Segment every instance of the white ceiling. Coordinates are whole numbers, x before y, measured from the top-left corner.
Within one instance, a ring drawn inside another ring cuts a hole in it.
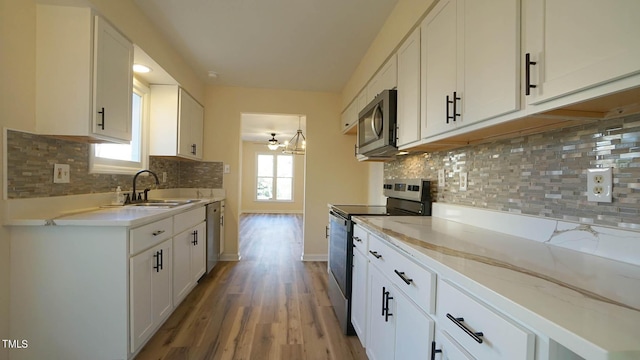
[[[264,142],[266,146],[266,142],[271,138],[271,133],[276,133],[275,138],[281,143],[290,140],[296,134],[299,124],[304,136],[307,136],[306,127],[306,118],[304,115],[288,114],[257,114],[243,113],[241,116],[241,136],[243,141],[248,141],[261,143]]]
[[[133,0],[152,20],[200,76],[211,84],[235,86],[298,90],[339,92],[347,82],[398,0]],[[208,79],[208,71],[216,71],[219,75],[217,79]]]

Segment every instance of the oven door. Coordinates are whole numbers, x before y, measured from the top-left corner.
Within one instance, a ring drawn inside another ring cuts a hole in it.
[[[329,259],[329,268],[341,291],[345,299],[350,299],[350,273],[352,257],[352,246],[350,246],[350,220],[346,219],[331,210],[330,215]]]

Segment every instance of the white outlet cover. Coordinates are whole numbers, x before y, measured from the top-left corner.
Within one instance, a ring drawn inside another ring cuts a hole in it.
[[[228,164],[224,164],[224,173],[228,174],[229,172],[230,174],[230,165]]]
[[[597,168],[595,169],[587,169],[587,197],[588,201],[610,203],[612,202],[612,168]],[[598,181],[597,178],[601,178],[601,181]]]
[[[437,179],[439,188],[444,188],[445,186],[445,171],[444,169],[440,169],[437,173],[438,178]]]
[[[70,181],[70,166],[67,164],[54,164],[53,181],[53,183],[69,183]]]
[[[461,172],[460,175],[460,191],[467,191],[467,185],[468,179],[467,172]]]

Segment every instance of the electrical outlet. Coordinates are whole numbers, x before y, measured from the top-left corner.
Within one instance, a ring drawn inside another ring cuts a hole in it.
[[[587,197],[588,201],[601,202],[605,202],[609,203],[612,202],[612,168],[599,168],[595,169],[587,169]]]
[[[224,164],[224,173],[226,174],[230,173],[230,165],[228,164]]]
[[[445,187],[445,171],[444,169],[440,169],[437,173],[438,179],[437,177],[438,187],[441,188]]]
[[[467,191],[467,185],[468,179],[467,172],[461,172],[460,175],[460,191]]]
[[[70,166],[67,164],[54,164],[53,183],[69,183],[70,181]]]

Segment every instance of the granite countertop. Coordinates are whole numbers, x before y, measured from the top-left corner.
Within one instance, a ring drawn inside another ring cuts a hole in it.
[[[124,226],[131,227],[143,225],[161,219],[214,202],[224,200],[224,198],[218,197],[211,198],[202,198],[190,203],[173,207],[154,206],[112,206],[98,207],[83,209],[73,212],[61,214],[55,217],[46,219],[12,219],[5,225],[14,226]],[[171,200],[188,200],[172,198]]]
[[[354,217],[355,222],[383,238],[419,262],[436,271],[439,275],[461,285],[497,309],[552,339],[587,359],[640,359],[640,336],[637,328],[640,323],[640,267],[552,245],[500,233],[444,219],[427,217],[392,217]]]

